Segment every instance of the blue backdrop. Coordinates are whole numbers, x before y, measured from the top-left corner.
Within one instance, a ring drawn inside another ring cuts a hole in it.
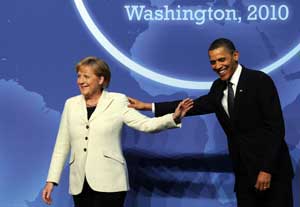
[[[300,172],[300,129],[299,125],[300,119],[300,35],[299,14],[300,3],[296,0],[283,0],[277,1],[259,0],[125,0],[53,0],[49,1],[31,0],[27,1],[12,0],[1,2],[0,11],[0,95],[1,99],[0,104],[0,207],[36,207],[45,206],[41,199],[41,191],[44,185],[64,102],[67,98],[78,94],[74,66],[81,58],[92,55],[100,57],[108,62],[112,71],[112,80],[109,90],[122,93],[147,101],[161,101],[187,97],[196,97],[204,94],[216,75],[211,71],[207,55],[207,49],[211,41],[220,37],[227,37],[234,41],[241,55],[240,62],[248,67],[267,72],[275,81],[280,96],[286,124],[286,138],[292,157],[296,176],[293,182],[295,206],[299,206]],[[182,129],[172,130],[153,135],[141,133],[125,127],[123,135],[123,146],[129,169],[131,188],[126,200],[126,207],[190,207],[197,206],[214,207],[218,206],[229,207],[235,206],[235,196],[233,192],[233,177],[227,153],[226,137],[213,114],[184,119]],[[54,191],[54,207],[71,207],[73,203],[68,193],[68,168],[66,167],[60,184]]]

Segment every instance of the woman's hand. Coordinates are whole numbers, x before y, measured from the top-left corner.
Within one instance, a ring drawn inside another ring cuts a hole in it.
[[[50,182],[47,182],[43,190],[42,195],[43,200],[46,204],[51,205],[52,201],[51,194],[53,190],[54,186],[54,183]]]
[[[188,98],[186,99],[185,99],[179,103],[174,113],[173,114],[173,118],[176,123],[180,123],[182,118],[184,117],[189,110],[193,107],[193,103],[194,103],[192,99]]]

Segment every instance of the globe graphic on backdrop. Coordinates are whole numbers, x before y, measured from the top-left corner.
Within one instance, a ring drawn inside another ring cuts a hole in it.
[[[107,1],[99,3],[93,1],[86,3],[91,15],[101,31],[116,48],[123,54],[128,57],[136,63],[141,65],[149,70],[167,77],[183,80],[202,82],[212,81],[215,77],[210,68],[207,56],[207,49],[210,43],[215,39],[221,37],[225,37],[233,40],[240,51],[242,55],[242,62],[249,67],[257,69],[264,69],[284,56],[299,43],[297,42],[298,28],[290,26],[296,23],[297,15],[290,9],[294,5],[283,3],[279,3],[275,4],[270,1],[220,1],[195,2],[177,1],[173,1],[138,1],[133,4],[135,7],[140,6],[153,10],[168,7],[194,10],[199,9],[204,10],[208,8],[217,10],[221,8],[235,10],[240,21],[236,21],[225,19],[220,20],[212,19],[207,16],[204,22],[200,25],[190,21],[139,21],[136,19],[130,19],[130,10],[127,9],[130,5],[120,2],[109,2]],[[163,77],[160,82],[176,87],[189,88],[182,85],[165,83]],[[209,89],[208,85],[196,87],[198,89]],[[115,58],[129,68],[131,67],[122,62],[121,58],[115,56]],[[159,82],[158,77],[153,77],[149,79]],[[141,75],[147,77],[146,73],[140,72]],[[104,42],[99,42],[105,47]],[[271,69],[274,70],[278,68],[278,66]],[[106,49],[110,54],[110,49]],[[256,19],[252,20],[255,15]]]

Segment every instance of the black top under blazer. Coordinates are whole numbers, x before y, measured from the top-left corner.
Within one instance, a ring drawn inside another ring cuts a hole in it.
[[[264,171],[272,174],[272,179],[291,179],[294,175],[290,157],[287,145],[284,139],[285,133],[284,122],[280,102],[276,88],[271,78],[263,72],[249,69],[243,67],[241,72],[236,91],[233,116],[229,118],[221,103],[223,92],[226,88],[226,82],[219,79],[215,80],[212,85],[208,94],[200,97],[194,100],[194,106],[187,114],[187,116],[215,113],[228,138],[228,143],[229,153],[232,160],[235,174],[238,175],[241,169],[247,172],[251,185],[255,185],[259,171]],[[155,116],[160,116],[174,111],[177,106],[179,101],[155,103]]]

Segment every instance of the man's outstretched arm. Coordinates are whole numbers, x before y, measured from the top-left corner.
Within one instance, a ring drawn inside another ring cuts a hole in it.
[[[133,108],[138,110],[142,110],[151,111],[152,109],[152,103],[147,103],[140,101],[140,100],[129,97],[128,96],[129,103],[128,107]]]
[[[178,105],[182,100],[177,100],[168,102],[150,103],[143,102],[139,100],[132,98],[128,97],[129,101],[130,102],[129,107],[134,108],[138,110],[148,110],[148,111],[152,110],[156,117],[162,116],[166,114],[174,112],[176,108]],[[186,116],[202,115],[203,114],[214,113],[215,109],[213,102],[209,99],[211,99],[209,95],[205,95],[193,100],[194,104],[192,108],[187,112]],[[188,99],[191,100],[192,102],[192,99]]]

